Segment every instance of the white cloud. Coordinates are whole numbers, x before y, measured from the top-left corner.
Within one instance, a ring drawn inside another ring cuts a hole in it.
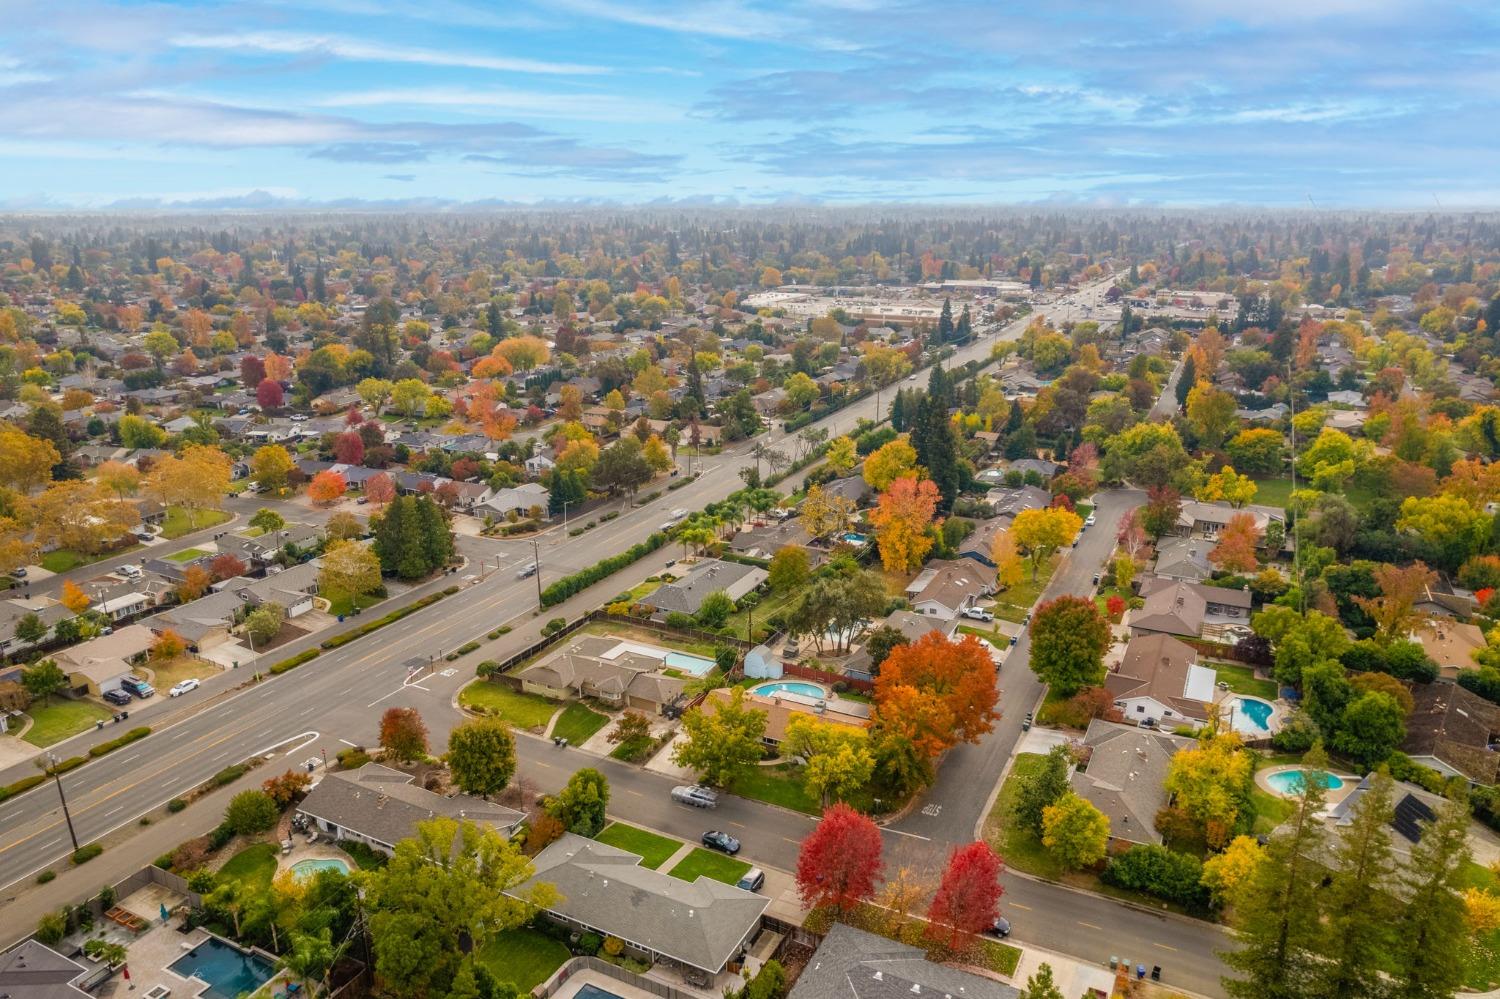
[[[579,64],[547,62],[529,59],[492,56],[341,38],[335,36],[292,32],[247,32],[210,34],[183,33],[169,38],[168,43],[174,47],[232,52],[254,51],[289,55],[321,55],[356,61],[407,63],[525,73],[567,75],[591,75],[611,72],[607,67]]]
[[[518,117],[556,118],[604,121],[637,121],[681,118],[682,111],[663,104],[610,94],[569,94],[541,93],[509,89],[480,89],[460,87],[424,87],[364,90],[332,94],[312,101],[313,106],[335,108],[402,106],[409,107],[439,107]]]

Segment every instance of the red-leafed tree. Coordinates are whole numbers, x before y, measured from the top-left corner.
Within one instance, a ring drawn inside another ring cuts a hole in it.
[[[960,937],[971,936],[992,927],[999,915],[999,902],[1002,892],[998,879],[1004,867],[1001,858],[984,842],[977,841],[953,850],[928,913],[930,922],[928,932],[933,939],[939,939],[946,933],[948,948],[955,948]]]
[[[256,389],[256,400],[263,410],[273,410],[281,408],[284,403],[284,392],[279,382],[266,378],[259,383]]]
[[[224,553],[214,558],[210,563],[210,571],[216,581],[220,581],[242,575],[248,570],[245,562],[232,553]]]
[[[340,463],[355,466],[359,465],[363,462],[365,450],[363,439],[358,432],[345,432],[335,437],[333,449],[335,460]]]
[[[316,474],[313,478],[308,489],[308,497],[318,504],[331,504],[343,496],[347,487],[347,483],[343,475],[331,469],[327,469]]]
[[[799,894],[805,906],[812,907],[832,904],[843,911],[872,896],[883,869],[881,835],[874,822],[845,804],[839,803],[827,809],[818,825],[802,843],[797,864],[796,877]]]
[[[1234,514],[1219,535],[1217,544],[1208,556],[1209,561],[1219,568],[1231,572],[1245,573],[1254,571],[1258,565],[1256,550],[1260,540],[1260,534],[1251,515],[1243,511]]]
[[[417,709],[394,707],[386,710],[381,719],[379,735],[380,745],[398,760],[407,762],[426,756],[428,749],[428,731]]]
[[[390,474],[382,473],[368,478],[363,489],[370,503],[382,505],[388,504],[394,500],[396,493],[395,482]]]
[[[242,385],[248,391],[255,391],[265,378],[265,367],[260,358],[253,355],[246,355],[240,361],[240,370]]]
[[[357,428],[363,421],[363,415],[357,404],[351,404],[346,411],[344,419],[345,424],[352,428]]]

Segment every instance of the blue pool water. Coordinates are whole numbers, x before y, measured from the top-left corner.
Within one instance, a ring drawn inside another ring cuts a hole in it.
[[[703,676],[715,668],[715,663],[711,660],[696,656],[679,652],[667,652],[664,658],[664,666],[674,668],[690,673],[695,676]]]
[[[576,999],[620,999],[620,997],[606,990],[591,984],[584,984],[576,994]]]
[[[1253,732],[1270,732],[1269,720],[1273,712],[1273,707],[1268,703],[1255,698],[1239,697],[1234,703],[1236,728],[1242,731]]]
[[[847,543],[853,545],[863,545],[868,540],[866,536],[859,533],[851,532],[843,535],[842,540]]]
[[[764,696],[770,696],[783,692],[795,694],[817,699],[826,697],[825,691],[816,684],[793,681],[783,681],[758,685],[752,688],[750,692]]]
[[[349,866],[341,859],[331,858],[329,859],[311,859],[300,861],[292,865],[291,870],[298,879],[310,879],[323,870],[332,870],[345,875],[349,874]]]
[[[1305,776],[1310,771],[1300,770],[1286,770],[1266,776],[1266,783],[1283,795],[1293,796],[1301,794]],[[1340,788],[1344,782],[1342,778],[1326,772],[1318,772],[1325,788],[1332,790]]]
[[[235,999],[240,995],[254,992],[274,976],[275,967],[271,962],[257,955],[246,953],[215,937],[211,937],[169,966],[169,970],[182,977],[195,977],[207,983],[209,987],[204,994],[213,999]]]

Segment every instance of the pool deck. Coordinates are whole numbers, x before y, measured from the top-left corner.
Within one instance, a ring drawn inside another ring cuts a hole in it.
[[[309,860],[341,860],[350,872],[357,870],[357,864],[350,856],[330,844],[320,842],[308,844],[305,838],[296,834],[293,838],[295,845],[290,853],[278,856],[278,873],[289,869],[299,862]]]
[[[1231,709],[1241,698],[1269,704],[1272,710],[1267,720],[1267,728],[1247,727],[1238,722],[1238,711],[1235,712],[1236,722],[1233,727],[1236,732],[1252,739],[1268,737],[1278,732],[1292,712],[1291,706],[1280,700],[1270,701],[1256,696],[1221,690],[1213,703],[1227,721]]]
[[[1293,771],[1300,771],[1306,768],[1299,764],[1292,764],[1268,767],[1257,772],[1254,779],[1257,787],[1266,792],[1284,799],[1292,797],[1270,785],[1269,778],[1277,774]],[[1331,806],[1343,800],[1358,786],[1361,778],[1345,773],[1329,770],[1332,775],[1341,779],[1343,783],[1339,788],[1327,790],[1326,805]]]

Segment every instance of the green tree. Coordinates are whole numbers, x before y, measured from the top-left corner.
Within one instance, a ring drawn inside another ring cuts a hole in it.
[[[813,716],[798,713],[789,721],[781,747],[783,755],[804,760],[804,780],[807,791],[818,798],[825,808],[832,800],[842,800],[869,784],[874,768],[874,758],[869,748],[869,735],[862,729],[821,721]]]
[[[274,827],[279,816],[279,810],[270,795],[260,789],[250,789],[238,793],[231,800],[225,811],[225,823],[236,835],[248,835],[263,832]]]
[[[291,946],[281,958],[280,965],[304,985],[305,994],[311,996],[317,994],[319,990],[316,986],[322,985],[337,958],[338,952],[331,942],[331,930],[324,927],[314,932],[293,934],[290,941]]]
[[[1222,979],[1223,987],[1235,999],[1303,999],[1314,994],[1309,990],[1322,966],[1323,929],[1321,885],[1324,875],[1326,829],[1320,817],[1327,794],[1320,774],[1326,767],[1326,757],[1318,746],[1304,757],[1304,767],[1312,773],[1304,780],[1291,817],[1266,846],[1264,857],[1238,899],[1236,913],[1239,948],[1223,955],[1226,964],[1242,977]]]
[[[1095,805],[1070,790],[1042,811],[1042,843],[1063,866],[1071,870],[1078,870],[1098,864],[1106,855],[1110,829],[1109,820]]]
[[[1337,751],[1357,762],[1363,768],[1368,768],[1385,761],[1406,737],[1405,711],[1391,694],[1379,691],[1369,691],[1352,700],[1345,708],[1337,731],[1332,738],[1332,744]]]
[[[286,610],[282,605],[269,601],[250,613],[245,619],[244,627],[254,642],[262,647],[278,634],[286,618]]]
[[[772,591],[778,593],[792,593],[806,584],[811,575],[807,551],[803,548],[794,544],[779,548],[770,561],[767,583]]]
[[[507,723],[498,717],[485,717],[467,721],[453,729],[449,736],[446,760],[455,785],[465,793],[486,797],[500,792],[508,785],[516,769],[514,738]]]
[[[583,768],[573,774],[564,789],[547,801],[547,812],[559,821],[567,831],[586,837],[593,837],[601,831],[606,823],[606,809],[609,798],[608,781],[597,769]]]
[[[1324,950],[1327,960],[1320,968],[1311,994],[1336,999],[1366,999],[1380,995],[1385,990],[1380,970],[1397,943],[1398,927],[1393,879],[1395,871],[1390,824],[1394,817],[1393,780],[1383,770],[1372,777],[1370,786],[1360,797],[1334,851],[1331,883],[1326,891],[1327,920]]]
[[[376,522],[374,548],[383,572],[404,579],[417,579],[432,573],[450,561],[454,550],[451,530],[445,514],[439,505],[427,496],[404,496],[394,500]]]
[[[705,596],[695,616],[698,623],[706,628],[715,629],[722,628],[734,612],[735,607],[734,602],[724,590],[717,590]]]
[[[682,724],[686,737],[674,750],[674,763],[697,772],[701,781],[709,786],[727,788],[761,759],[762,742],[767,720],[767,712],[745,705],[743,688],[734,688],[725,700],[711,695],[712,711],[707,703],[683,715]]]
[[[1009,533],[1025,551],[1031,563],[1033,581],[1037,578],[1040,565],[1059,549],[1071,543],[1082,528],[1083,520],[1073,511],[1061,508],[1047,508],[1023,510],[1015,516]]]
[[[1035,611],[1031,625],[1031,669],[1059,695],[1070,696],[1082,688],[1102,684],[1105,674],[1103,657],[1110,644],[1109,624],[1099,613],[1095,602],[1086,598],[1064,595],[1042,604]]]
[[[1040,838],[1044,830],[1043,822],[1045,811],[1070,791],[1069,774],[1072,764],[1067,746],[1054,746],[1046,756],[1041,768],[1037,772],[1027,775],[1020,780],[1015,808],[1017,821]]]
[[[870,632],[866,637],[864,649],[871,659],[871,670],[874,675],[878,675],[880,665],[895,647],[909,643],[906,635],[898,629],[890,625],[882,624]]]
[[[1395,925],[1399,928],[1394,952],[1393,995],[1399,999],[1442,999],[1453,995],[1464,982],[1468,945],[1462,893],[1471,856],[1467,835],[1470,816],[1466,801],[1452,799],[1441,808],[1435,822],[1424,824],[1420,840],[1412,848],[1409,861],[1398,878],[1397,897],[1405,900]]]
[[[277,512],[269,508],[261,508],[250,518],[249,526],[258,529],[265,534],[282,530],[286,525],[284,518]]]
[[[52,659],[45,659],[28,668],[23,669],[21,675],[22,686],[33,700],[39,699],[45,704],[49,703],[52,696],[66,689],[69,681],[66,674]]]
[[[1018,999],[1065,999],[1064,995],[1055,982],[1053,970],[1050,964],[1043,962],[1039,966],[1036,972],[1027,979],[1024,990],[1020,992]]]

